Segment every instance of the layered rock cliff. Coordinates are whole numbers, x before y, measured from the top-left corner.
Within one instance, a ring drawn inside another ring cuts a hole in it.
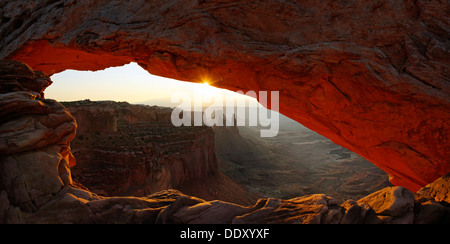
[[[215,154],[214,133],[210,127],[176,127],[172,125],[171,120],[172,109],[166,108],[105,101],[100,103],[88,101],[68,102],[63,104],[75,118],[78,124],[77,136],[71,143],[73,153],[77,162],[71,170],[74,180],[96,193],[105,196],[145,196],[162,190],[173,189],[182,189],[185,193],[209,199],[219,199],[244,204],[253,202],[251,197],[244,197],[248,194],[235,183],[228,179],[219,171]],[[221,187],[225,184],[236,192],[235,196],[223,193]]]
[[[80,103],[64,103],[80,125],[85,125],[86,129],[79,130],[76,138],[72,143],[73,153],[77,159],[77,164],[72,171],[75,178],[82,184],[97,193],[103,193],[108,196],[119,196],[123,195],[144,196],[164,189],[175,189],[182,183],[186,181],[205,178],[218,172],[218,168],[214,148],[214,133],[209,127],[174,127],[170,121],[171,109],[166,109],[155,107],[132,105],[126,103],[104,102],[82,102]]]
[[[14,215],[17,210],[29,212],[35,211],[45,205],[64,187],[72,184],[69,166],[75,162],[70,150],[70,141],[75,137],[76,123],[74,119],[66,109],[56,101],[44,99],[43,90],[53,82],[42,72],[34,71],[24,64],[19,62],[0,62],[0,172],[1,216],[10,214]]]
[[[329,138],[338,144],[358,153],[390,174],[392,183],[404,186],[415,191],[450,171],[448,156],[450,146],[449,43],[450,23],[448,16],[449,2],[437,0],[339,1],[331,0],[283,1],[279,0],[261,1],[210,1],[187,0],[165,1],[51,0],[19,0],[0,2],[0,59],[13,59],[23,61],[36,69],[52,74],[68,69],[95,70],[121,65],[134,61],[153,74],[195,82],[207,79],[215,86],[234,90],[281,91],[280,109],[282,113]]]
[[[80,224],[87,223],[126,223],[130,224],[169,223],[205,224],[224,223],[246,224],[259,223],[347,224],[352,223],[450,223],[450,217],[450,176],[444,176],[415,194],[403,187],[389,187],[357,201],[350,200],[339,206],[333,198],[320,194],[300,197],[288,200],[274,199],[261,199],[251,206],[243,206],[221,201],[207,201],[172,190],[167,190],[143,197],[103,197],[84,189],[80,189],[73,183],[69,166],[75,163],[70,151],[70,144],[75,134],[76,122],[67,110],[58,102],[44,98],[43,90],[52,82],[42,72],[34,71],[23,63],[13,61],[5,62],[1,61],[0,66],[0,105],[1,109],[0,131],[0,223],[76,223]]]

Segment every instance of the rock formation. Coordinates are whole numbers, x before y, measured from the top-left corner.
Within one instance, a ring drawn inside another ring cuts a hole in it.
[[[121,196],[125,195],[144,196],[164,189],[175,189],[182,183],[189,180],[205,178],[218,172],[218,168],[214,150],[214,133],[209,127],[174,127],[170,121],[171,109],[153,108],[148,106],[130,105],[126,103],[104,102],[85,102],[81,103],[63,103],[79,123],[87,128],[78,132],[76,138],[72,143],[72,150],[77,160],[77,164],[72,171],[80,183],[97,193],[103,192],[108,196]]]
[[[153,74],[183,80],[197,82],[207,79],[214,86],[236,90],[281,91],[280,111],[284,114],[327,137],[336,143],[358,153],[390,174],[392,183],[415,191],[450,171],[450,127],[449,44],[450,22],[448,16],[449,2],[436,0],[343,1],[325,0],[289,1],[211,1],[205,0],[147,1],[33,0],[17,0],[0,2],[0,59],[12,59],[19,60],[50,75],[67,69],[96,70],[125,64],[134,61]]]
[[[210,200],[221,200],[244,204],[252,203],[254,199],[241,187],[229,179],[219,171],[215,153],[214,132],[210,127],[176,127],[172,125],[171,120],[172,109],[139,105],[131,105],[125,102],[94,102],[88,101],[68,102],[62,103],[75,118],[78,124],[77,135],[71,144],[72,151],[77,160],[77,165],[71,165],[71,170],[74,180],[96,193],[105,196],[135,196],[142,197],[162,190],[173,189],[181,190],[185,193]],[[223,190],[224,186],[235,192],[230,194]]]
[[[48,100],[43,97],[43,90],[52,83],[49,78],[41,72],[34,71],[21,62],[10,61],[0,63],[0,189],[2,197],[2,216],[8,208],[8,204],[24,211],[34,211],[47,204],[53,196],[65,186],[72,184],[69,166],[75,162],[70,150],[70,142],[75,135],[76,123],[74,119],[62,105],[53,100]],[[9,211],[17,211],[9,207]]]

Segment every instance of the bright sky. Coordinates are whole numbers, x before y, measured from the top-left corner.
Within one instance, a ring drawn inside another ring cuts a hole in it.
[[[208,84],[202,84],[179,81],[152,75],[135,63],[131,63],[121,67],[108,68],[102,71],[93,72],[89,71],[81,71],[69,70],[56,74],[51,77],[53,84],[45,90],[45,94],[46,98],[52,99],[63,102],[66,101],[76,101],[88,99],[92,101],[124,101],[134,104],[138,104],[155,105],[169,107],[180,107],[184,110],[190,110],[192,104],[199,109],[213,107],[222,107],[231,101],[233,110],[237,107],[257,108],[259,106],[259,113],[264,112],[263,116],[268,116],[266,122],[270,122],[271,127],[277,130],[279,126],[278,113],[274,112],[269,114],[255,99],[230,91],[209,86]],[[244,117],[238,115],[237,122],[247,123],[250,118],[245,111]],[[254,118],[259,119],[261,124],[261,117],[256,117],[254,113]],[[173,96],[180,93],[185,95],[181,96]],[[199,98],[207,101],[202,102]],[[172,102],[174,97],[177,98]],[[229,110],[225,108],[223,111]]]
[[[227,95],[225,94],[243,98],[241,96],[226,90],[216,88],[203,84],[184,82],[152,75],[135,63],[132,63],[121,67],[109,68],[105,70],[96,72],[68,70],[54,75],[51,78],[54,83],[45,91],[46,98],[54,99],[58,101],[75,101],[87,99],[94,101],[108,100],[117,101],[126,101],[130,103],[136,103],[174,107],[180,104],[171,103],[172,94],[177,91],[183,91],[192,94],[200,94],[206,97],[217,97],[218,94]]]

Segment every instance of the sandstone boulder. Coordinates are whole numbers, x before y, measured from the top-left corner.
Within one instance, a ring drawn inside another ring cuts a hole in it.
[[[29,224],[151,224],[155,223],[158,215],[164,208],[171,204],[178,198],[186,196],[181,193],[176,191],[163,191],[153,195],[150,195],[144,198],[128,197],[119,197],[107,198],[96,195],[84,190],[71,187],[65,187],[47,204],[34,213],[23,212],[19,210],[15,213],[20,218],[18,223]]]
[[[340,205],[345,209],[345,213],[340,223],[341,224],[364,224],[367,213],[371,210],[370,206],[364,203],[359,203],[353,200],[348,200],[344,204]]]
[[[362,199],[358,200],[358,204],[366,204],[371,207],[372,211],[367,214],[366,222],[372,224],[376,223],[393,224],[412,224],[414,216],[414,193],[402,187],[389,187],[382,190],[372,194]]]
[[[418,224],[429,223],[440,224],[444,223],[449,224],[450,222],[450,175],[447,175],[440,178],[439,179],[423,188],[416,193],[416,204],[415,208],[416,216],[415,214],[414,222]]]
[[[446,204],[450,204],[450,174],[447,174],[439,179],[423,188],[419,191],[416,194],[416,200],[422,201],[425,200],[432,200]]]
[[[233,221],[234,224],[322,224],[338,224],[343,215],[341,209],[337,204],[335,200],[327,196],[318,194],[316,195],[306,196],[288,200],[272,199],[266,199],[264,206],[249,214],[241,216],[237,216]]]

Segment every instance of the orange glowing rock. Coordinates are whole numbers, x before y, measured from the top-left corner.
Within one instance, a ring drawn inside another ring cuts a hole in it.
[[[448,78],[449,60],[448,23],[445,10],[449,8],[449,1],[407,1],[401,4],[393,1],[375,5],[370,1],[359,1],[351,6],[337,1],[296,1],[288,3],[269,1],[210,2],[206,1],[154,1],[150,3],[98,1],[93,5],[81,0],[63,5],[51,4],[27,5],[27,9],[17,7],[23,0],[0,7],[1,18],[0,59],[8,58],[23,61],[35,69],[51,74],[68,69],[97,70],[134,61],[153,74],[186,81],[201,82],[201,74],[207,73],[213,86],[235,90],[280,91],[280,112],[340,144],[358,153],[390,174],[393,183],[415,191],[450,171],[450,87]]]

